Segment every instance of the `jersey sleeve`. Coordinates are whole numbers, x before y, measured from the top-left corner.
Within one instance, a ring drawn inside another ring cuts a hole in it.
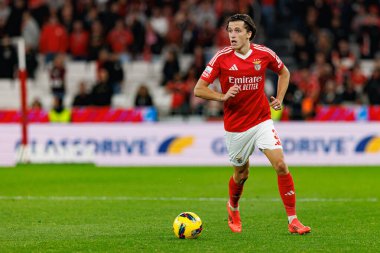
[[[200,78],[210,84],[214,82],[215,79],[219,76],[220,70],[220,65],[218,60],[219,58],[215,60],[216,61],[211,60],[207,65]]]
[[[269,58],[268,68],[276,73],[280,72],[281,70],[284,66],[284,64],[274,51],[270,50],[272,49],[267,48],[268,52],[268,60]]]

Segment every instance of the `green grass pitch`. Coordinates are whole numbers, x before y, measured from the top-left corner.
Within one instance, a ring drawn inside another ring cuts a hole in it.
[[[297,213],[303,223],[312,227],[312,233],[304,236],[292,235],[287,232],[286,216],[278,194],[276,174],[270,167],[251,168],[250,178],[246,183],[241,206],[243,229],[242,234],[234,234],[228,229],[225,205],[228,193],[228,181],[233,169],[229,167],[212,167],[100,168],[90,165],[24,165],[13,168],[0,168],[0,252],[380,252],[380,167],[295,167],[291,168],[297,191]],[[197,240],[182,240],[175,238],[172,229],[172,221],[182,211],[193,211],[201,217],[205,230]]]

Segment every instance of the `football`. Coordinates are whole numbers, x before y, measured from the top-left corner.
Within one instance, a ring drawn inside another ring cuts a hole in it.
[[[181,212],[175,219],[173,223],[173,231],[176,237],[180,239],[194,239],[198,237],[199,237],[202,232],[203,228],[202,226],[202,222],[199,216],[196,214],[192,212]]]

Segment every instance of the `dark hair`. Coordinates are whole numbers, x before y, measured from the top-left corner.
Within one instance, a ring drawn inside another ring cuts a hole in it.
[[[250,38],[250,41],[252,41],[256,34],[256,26],[254,22],[250,16],[246,14],[234,14],[227,19],[227,24],[226,29],[227,31],[229,22],[239,21],[243,21],[244,22],[244,26],[248,32],[252,32],[252,34]]]

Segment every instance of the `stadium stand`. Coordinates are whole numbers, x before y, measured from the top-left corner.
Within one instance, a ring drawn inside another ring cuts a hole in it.
[[[230,14],[238,12],[248,13],[253,16],[259,28],[256,43],[263,44],[275,50],[293,73],[289,91],[290,96],[285,102],[287,119],[313,119],[320,106],[342,105],[347,106],[378,104],[377,100],[368,98],[369,89],[373,94],[380,93],[379,77],[374,74],[380,67],[380,41],[378,32],[380,28],[379,1],[367,0],[358,2],[344,1],[267,1],[241,0],[234,4],[224,0],[206,1],[122,1],[118,0],[108,1],[47,1],[18,1],[0,0],[0,33],[3,56],[8,55],[11,50],[5,41],[10,37],[23,36],[27,42],[27,68],[31,77],[28,81],[28,105],[35,99],[40,99],[44,110],[50,110],[53,99],[50,74],[52,62],[57,53],[65,53],[65,72],[64,76],[65,90],[63,99],[65,107],[71,107],[81,82],[86,82],[89,93],[97,80],[99,68],[106,68],[109,73],[114,65],[107,65],[111,58],[101,59],[101,51],[106,50],[110,55],[117,54],[116,64],[121,64],[124,77],[120,91],[114,87],[111,106],[115,108],[130,108],[134,106],[134,98],[139,87],[143,82],[151,92],[161,120],[171,116],[173,93],[165,87],[169,80],[163,82],[166,53],[174,50],[178,58],[180,75],[184,82],[192,70],[198,78],[212,54],[218,49],[228,44],[223,22]],[[0,109],[20,109],[20,92],[16,78],[0,78]],[[192,108],[186,113],[209,116],[215,105],[209,102],[203,110]],[[275,75],[270,77],[268,92],[275,93]],[[73,33],[77,19],[81,21],[84,31]],[[8,66],[12,59],[0,57],[0,66]],[[195,103],[191,98],[186,98],[184,102],[190,107]],[[63,32],[62,36],[54,37],[52,31]],[[309,78],[306,83],[302,81],[302,74]],[[33,62],[39,63],[34,74]],[[351,85],[354,89],[348,96],[347,91]],[[299,114],[295,113],[295,107],[299,107]],[[198,55],[197,47],[202,49]],[[80,43],[89,43],[85,47]],[[10,75],[16,77],[16,71]],[[295,96],[301,96],[298,102]],[[39,37],[39,44],[34,40]]]

